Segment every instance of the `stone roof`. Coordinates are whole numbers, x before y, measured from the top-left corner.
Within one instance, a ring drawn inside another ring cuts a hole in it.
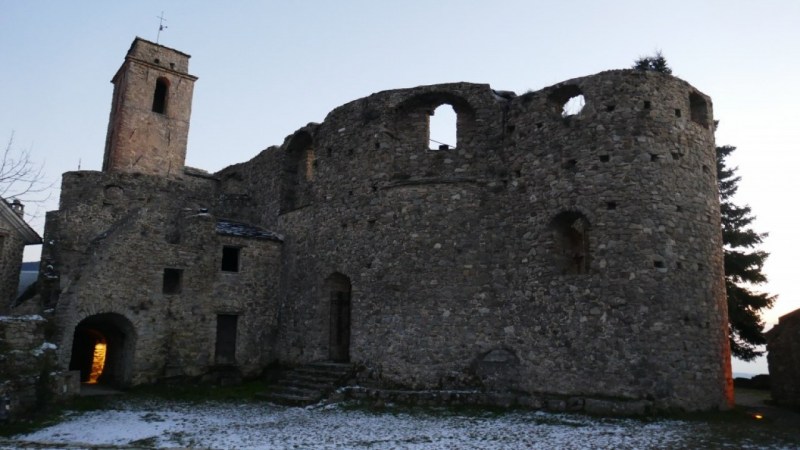
[[[264,240],[271,240],[279,242],[283,242],[284,238],[279,234],[261,228],[253,225],[246,224],[241,222],[225,219],[218,219],[216,225],[216,233],[222,235],[240,237]]]
[[[0,219],[8,223],[14,230],[18,232],[26,245],[42,244],[42,240],[38,233],[31,228],[18,213],[14,211],[8,203],[4,199],[0,198]]]

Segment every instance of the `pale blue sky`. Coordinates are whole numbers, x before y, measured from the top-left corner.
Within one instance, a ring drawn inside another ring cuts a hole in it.
[[[557,82],[610,69],[629,67],[635,58],[662,50],[676,74],[713,98],[715,118],[721,121],[716,142],[739,147],[731,162],[741,167],[740,202],[750,204],[758,217],[757,230],[771,232],[764,248],[772,254],[765,269],[771,280],[766,289],[781,296],[766,320],[774,324],[778,316],[800,307],[796,268],[800,252],[794,182],[800,161],[800,98],[797,82],[800,71],[800,1],[529,1],[410,0],[398,1],[253,1],[227,2],[195,1],[0,1],[0,137],[4,143],[13,130],[17,145],[31,149],[35,158],[46,163],[46,175],[58,185],[61,172],[78,169],[100,170],[112,89],[110,81],[135,35],[155,41],[161,10],[168,22],[159,42],[192,55],[190,71],[199,78],[195,88],[187,164],[211,171],[248,159],[310,121],[319,122],[336,106],[381,90],[457,81],[488,83],[497,90],[537,90]],[[766,372],[764,360],[752,365],[734,361],[734,371]],[[44,209],[57,209],[57,192]],[[41,233],[44,218],[33,221]],[[31,249],[27,259],[33,259],[38,249]]]

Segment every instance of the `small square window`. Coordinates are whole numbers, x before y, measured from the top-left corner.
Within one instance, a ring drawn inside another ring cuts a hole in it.
[[[221,270],[227,272],[239,272],[240,249],[239,247],[223,246]]]
[[[183,270],[179,269],[165,268],[163,273],[163,277],[162,294],[177,294],[181,293],[182,279],[182,274]]]

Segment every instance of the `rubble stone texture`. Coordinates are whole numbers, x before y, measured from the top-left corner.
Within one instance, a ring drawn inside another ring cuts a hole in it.
[[[767,339],[768,360],[772,397],[777,403],[794,407],[800,407],[800,310],[796,310],[779,318],[779,323],[766,333]]]
[[[64,173],[60,210],[48,214],[44,253],[58,271],[55,293],[62,365],[70,365],[73,336],[82,323],[118,332],[116,383],[137,384],[172,376],[201,376],[218,366],[220,316],[236,316],[235,368],[252,377],[272,362],[293,365],[328,359],[357,363],[369,380],[386,386],[417,389],[477,388],[544,398],[546,404],[572,399],[635,404],[637,410],[708,409],[728,407],[732,397],[711,100],[684,81],[665,74],[624,70],[606,71],[517,96],[483,84],[455,83],[380,92],[333,109],[321,124],[309,124],[253,158],[210,175],[189,167],[177,176],[173,168],[183,165],[192,80],[183,54],[137,38],[120,73],[139,74],[113,103],[117,111],[152,101],[160,77],[170,79],[169,105],[179,105],[180,116],[159,117],[160,112],[137,110],[135,133],[119,133],[131,124],[112,110],[105,171]],[[456,148],[429,150],[429,113],[442,104],[452,105],[458,116]],[[226,246],[242,249],[239,272],[221,271]],[[180,292],[164,293],[165,268],[181,270]],[[586,104],[578,114],[564,115],[563,105],[581,94]],[[257,231],[228,236],[230,220]],[[175,143],[161,145],[164,130],[181,130]],[[174,70],[145,61],[149,58],[168,62],[178,57]]]

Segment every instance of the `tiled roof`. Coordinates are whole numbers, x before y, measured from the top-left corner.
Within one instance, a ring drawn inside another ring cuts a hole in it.
[[[216,225],[216,233],[222,235],[267,240],[271,240],[279,242],[283,242],[283,236],[273,232],[251,225],[226,219],[218,219]]]

